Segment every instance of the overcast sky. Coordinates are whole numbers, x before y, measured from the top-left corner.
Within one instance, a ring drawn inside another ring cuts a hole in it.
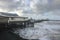
[[[5,11],[9,10],[7,11],[12,11],[16,9],[20,6],[19,3],[20,5],[20,1],[18,0],[0,0],[0,11],[5,10]]]
[[[34,12],[36,13],[40,13],[41,12],[42,13],[51,11],[60,10],[60,0],[36,0],[38,1],[34,0],[31,2],[31,7]]]
[[[25,5],[29,7],[29,4],[31,9],[31,10],[35,11],[33,10],[37,11],[40,10],[38,11],[43,11],[47,9],[48,10],[52,10],[59,9],[60,11],[60,0],[0,0],[0,11],[7,11],[5,12],[9,11],[8,12],[17,10],[21,10],[21,8],[25,6]],[[26,8],[27,10],[28,12],[28,8]],[[39,4],[43,4],[41,5]],[[41,6],[43,5],[43,7]],[[41,1],[42,1],[43,2],[41,2]],[[35,7],[36,7],[36,8],[35,9]]]

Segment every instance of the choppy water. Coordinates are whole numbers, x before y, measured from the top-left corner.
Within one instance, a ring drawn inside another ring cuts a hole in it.
[[[16,33],[19,33],[20,37],[28,39],[33,39],[46,40],[60,40],[60,21],[51,21],[47,22],[37,23],[33,26],[35,27],[29,27],[22,29],[18,29],[14,32]],[[40,19],[42,18],[40,17],[45,18],[43,17],[42,16],[37,14],[38,15],[37,17],[35,13],[34,16],[35,18]],[[53,19],[55,17],[51,18],[50,16],[48,17],[47,18]],[[30,15],[29,17],[34,17],[32,16]],[[57,18],[58,19],[56,16],[55,20]],[[26,16],[27,16],[27,15],[26,14]]]

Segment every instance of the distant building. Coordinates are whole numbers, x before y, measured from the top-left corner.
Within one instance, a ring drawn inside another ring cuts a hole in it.
[[[21,17],[16,14],[8,13],[0,12],[0,23],[3,22],[1,23],[6,23],[10,21],[16,21],[16,22],[20,21],[24,21],[28,20],[28,17]]]

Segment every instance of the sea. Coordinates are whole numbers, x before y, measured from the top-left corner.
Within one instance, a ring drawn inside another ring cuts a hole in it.
[[[27,27],[22,29],[18,29],[14,32],[16,33],[19,33],[19,36],[25,39],[33,40],[31,39],[36,40],[60,40],[60,21],[42,21],[44,22],[36,23],[35,22],[34,27]],[[31,18],[37,20],[45,19],[54,20],[60,20],[60,15],[50,12],[46,12],[48,13],[44,13],[40,14],[41,13],[37,14],[33,14],[35,13],[29,14],[30,13],[26,14],[23,14],[24,17],[28,17],[30,19]]]

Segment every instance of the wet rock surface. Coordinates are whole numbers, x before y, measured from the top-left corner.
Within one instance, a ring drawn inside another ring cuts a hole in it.
[[[24,39],[18,35],[12,32],[8,31],[3,31],[1,32],[0,33],[0,40],[27,40],[29,39]]]

